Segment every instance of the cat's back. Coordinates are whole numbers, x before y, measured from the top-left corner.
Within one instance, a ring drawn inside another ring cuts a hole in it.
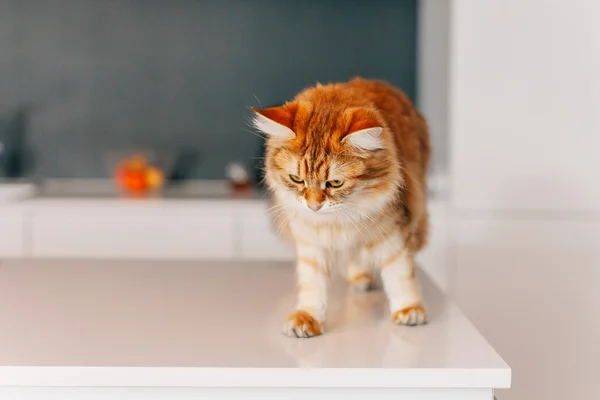
[[[414,108],[408,97],[398,88],[383,80],[371,79],[356,77],[349,81],[341,84],[341,87],[356,94],[358,99],[362,100],[360,105],[366,106],[370,103],[374,104],[378,109],[385,110],[390,110],[392,109],[409,111]]]
[[[408,96],[398,88],[382,80],[375,80],[360,78],[355,78],[342,85],[344,89],[353,92],[357,105],[364,106],[369,106],[373,105],[377,109],[391,129],[396,132],[400,131],[403,126],[413,125],[417,125],[425,121]]]
[[[404,181],[404,190],[396,209],[404,218],[404,227],[411,227],[405,231],[412,232],[414,250],[418,250],[424,246],[427,240],[428,230],[428,217],[426,208],[427,173],[431,152],[429,133],[426,122],[407,95],[399,89],[384,81],[356,78],[345,84],[346,88],[364,101],[373,105],[386,122],[392,133],[398,153],[399,161],[403,167]],[[407,233],[407,238],[412,236]]]
[[[357,102],[362,102],[362,106],[374,106],[383,118],[394,135],[395,143],[401,155],[412,167],[419,176],[424,179],[431,152],[428,128],[425,120],[407,95],[399,89],[384,81],[355,78],[342,85],[347,91],[352,92]]]

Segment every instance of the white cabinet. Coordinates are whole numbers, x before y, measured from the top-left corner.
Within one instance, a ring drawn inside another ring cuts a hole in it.
[[[600,64],[600,3],[595,0],[512,1],[510,5],[492,0],[471,1],[460,0],[453,2],[452,14],[450,100],[452,187],[453,203],[461,209],[498,210],[516,209],[527,210],[600,210]]]
[[[209,205],[204,208],[195,208],[191,210],[168,208],[142,208],[128,207],[88,209],[81,207],[73,211],[64,208],[56,209],[37,210],[33,218],[32,235],[32,253],[33,257],[82,258],[154,258],[190,259],[194,258],[215,259],[232,259],[234,250],[234,209]]]
[[[187,202],[172,201],[131,203],[106,199],[78,200],[66,199],[23,202],[20,206],[2,208],[0,212],[0,258],[19,257],[47,258],[136,259],[206,259],[264,261],[289,261],[291,266],[295,257],[293,246],[277,233],[277,220],[273,225],[270,217],[267,202],[263,200],[225,201],[202,200]],[[431,224],[429,245],[417,256],[419,264],[443,290],[447,290],[450,278],[448,258],[449,246],[448,235],[449,221],[446,201],[430,201]]]
[[[600,307],[600,221],[509,220],[491,218],[458,221],[454,235],[456,246],[456,272],[451,293],[461,309],[514,370],[516,377],[513,389],[497,396],[506,400],[529,399],[583,399],[600,390],[597,373],[600,369],[600,323],[597,318]]]
[[[9,207],[0,210],[0,257],[7,258],[22,257],[25,253],[25,236],[26,232],[24,227],[25,225],[25,216],[23,210],[14,209]]]

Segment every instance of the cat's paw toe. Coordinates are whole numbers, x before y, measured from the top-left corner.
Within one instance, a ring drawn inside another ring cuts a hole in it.
[[[404,308],[393,313],[393,316],[392,316],[394,323],[401,325],[410,325],[408,326],[422,325],[427,323],[427,314],[425,309],[422,305],[418,304]]]
[[[368,273],[363,273],[352,277],[349,281],[351,286],[354,291],[360,292],[364,292],[369,291],[374,289],[375,285],[374,279],[372,275]]]
[[[289,337],[308,338],[319,335],[323,333],[323,325],[307,312],[302,310],[298,310],[288,316],[288,317],[283,327],[283,333]]]

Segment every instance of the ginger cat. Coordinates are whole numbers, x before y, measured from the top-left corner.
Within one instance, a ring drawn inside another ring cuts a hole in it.
[[[267,135],[265,166],[265,180],[273,195],[277,210],[296,248],[298,291],[296,308],[284,323],[283,333],[293,337],[310,337],[324,333],[329,278],[334,267],[347,267],[349,282],[357,288],[366,290],[372,287],[374,270],[379,270],[385,291],[388,297],[392,319],[396,324],[415,325],[424,324],[427,318],[418,281],[415,275],[414,256],[426,243],[428,225],[426,175],[431,150],[426,122],[405,94],[386,82],[356,78],[348,82],[324,85],[318,84],[301,92],[292,101],[278,107],[255,110],[254,126]]]

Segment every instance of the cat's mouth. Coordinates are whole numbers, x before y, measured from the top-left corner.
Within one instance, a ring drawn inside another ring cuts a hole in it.
[[[317,204],[308,203],[302,200],[298,200],[302,208],[308,212],[316,215],[329,214],[336,211],[336,210],[340,210],[343,206],[342,204],[334,204],[330,202],[326,202]]]
[[[310,220],[324,222],[339,222],[345,220],[348,213],[344,211],[343,205],[337,204],[336,205],[324,206],[318,210],[314,211],[305,205],[299,205],[300,210],[299,215],[304,218]]]

